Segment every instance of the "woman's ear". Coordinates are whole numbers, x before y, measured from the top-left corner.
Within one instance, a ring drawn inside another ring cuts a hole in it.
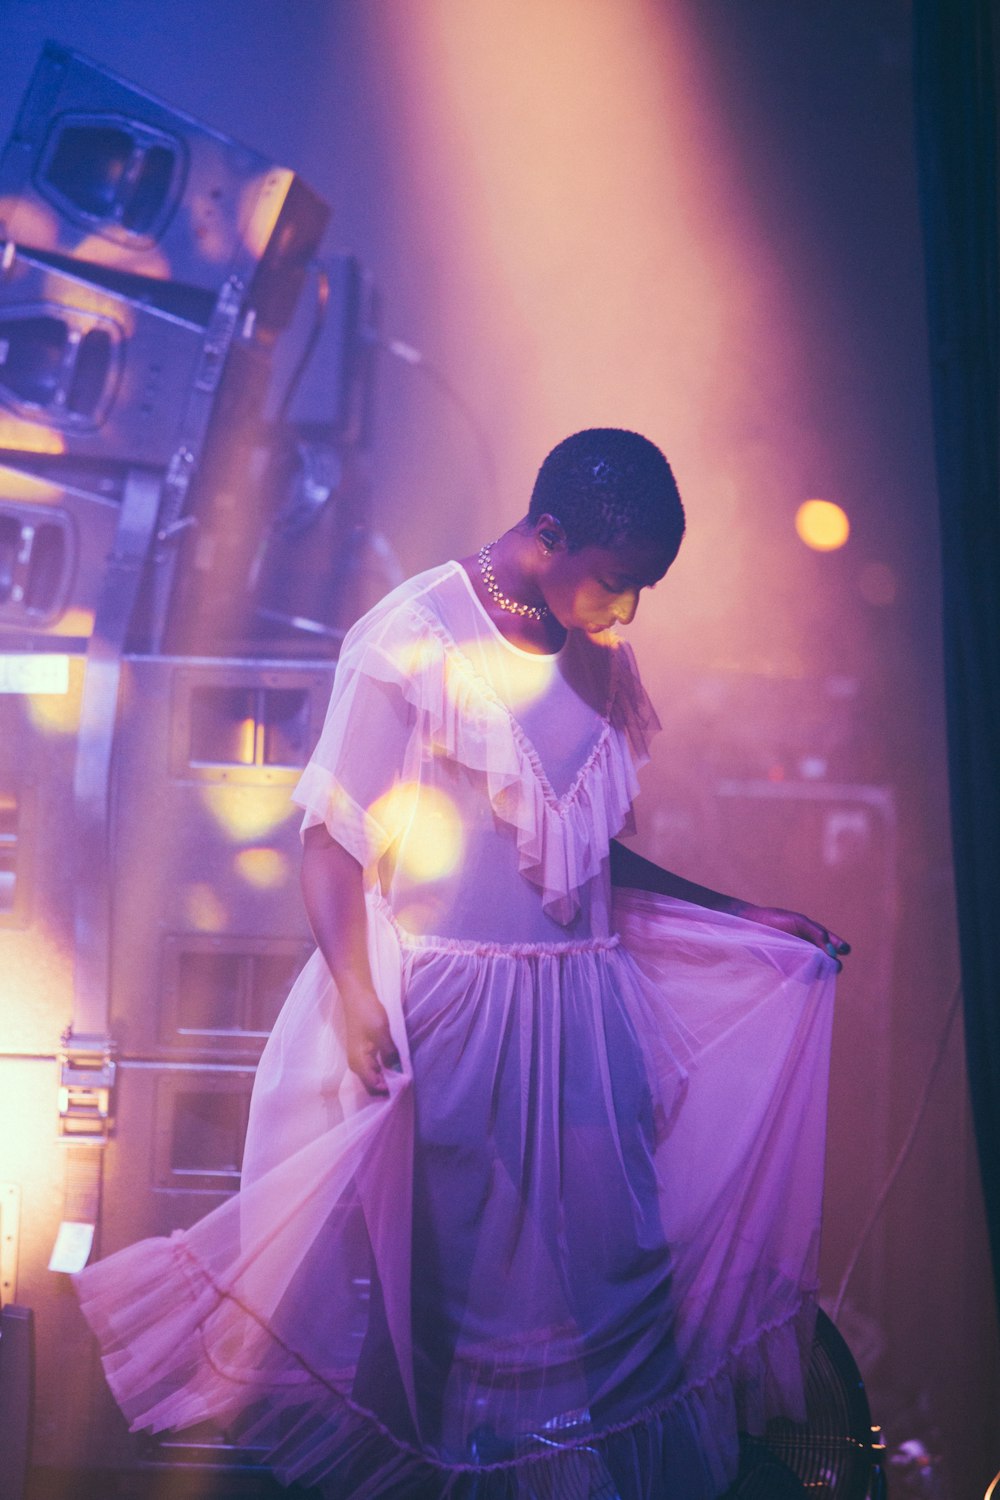
[[[551,514],[547,513],[539,517],[535,524],[534,530],[536,539],[545,554],[549,554],[566,547],[566,534],[561,522]]]

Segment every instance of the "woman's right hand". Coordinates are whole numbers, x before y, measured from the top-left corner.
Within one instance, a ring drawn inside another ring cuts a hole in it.
[[[391,1035],[387,1013],[372,990],[358,990],[350,998],[344,997],[346,1044],[348,1066],[360,1079],[368,1093],[375,1096],[387,1096],[389,1091],[384,1072],[386,1067],[398,1070],[400,1066],[399,1054]]]
[[[371,1095],[388,1095],[384,1067],[399,1068],[400,1060],[391,1034],[387,1015],[375,992],[367,951],[367,920],[362,867],[336,840],[318,823],[305,831],[302,870],[303,896],[310,924],[340,996],[345,1018],[345,1039],[348,1065]]]

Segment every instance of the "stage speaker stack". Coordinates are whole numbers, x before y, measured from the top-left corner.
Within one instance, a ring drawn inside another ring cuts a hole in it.
[[[38,1373],[31,1462],[37,1493],[117,1493],[103,1469],[134,1473],[145,1461],[107,1397],[92,1344],[66,1278],[59,1224],[94,1223],[98,1250],[193,1219],[237,1182],[246,1101],[257,1055],[309,938],[296,893],[296,821],[288,795],[322,719],[331,669],[270,661],[244,646],[254,563],[282,495],[268,489],[266,402],[285,348],[301,342],[295,315],[328,220],[328,208],[299,177],[61,46],[46,44],[0,161],[0,1086],[0,1301],[33,1309]],[[352,442],[352,407],[336,418]]]
[[[291,171],[186,116],[77,54],[51,43],[45,46],[0,165],[0,630],[85,635],[127,470],[141,465],[163,480],[154,546],[149,548],[140,644],[158,646],[168,633],[187,647],[210,648],[208,636],[229,629],[212,600],[232,587],[245,594],[248,543],[262,517],[243,511],[233,527],[233,493],[244,494],[249,512],[268,503],[251,482],[253,436],[260,422],[275,341],[288,325],[328,219],[328,207]],[[182,580],[177,564],[197,569],[199,587],[184,586],[183,619],[174,596]]]

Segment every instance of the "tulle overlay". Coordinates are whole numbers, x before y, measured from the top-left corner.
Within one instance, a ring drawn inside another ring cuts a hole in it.
[[[834,964],[817,950],[786,934],[661,897],[623,891],[603,919],[607,842],[629,810],[620,805],[643,749],[643,699],[614,666],[592,727],[580,719],[575,774],[514,734],[489,761],[507,707],[482,690],[464,653],[455,688],[438,700],[429,684],[399,692],[396,774],[419,777],[443,758],[470,776],[458,802],[476,788],[489,809],[488,835],[516,857],[465,866],[461,888],[478,881],[477,900],[421,908],[447,917],[448,932],[408,929],[400,919],[406,877],[376,870],[393,840],[370,814],[371,752],[353,769],[335,705],[300,799],[345,842],[367,838],[369,956],[402,1058],[387,1099],[370,1099],[346,1067],[338,995],[318,954],[301,973],[267,1046],[255,1085],[240,1194],[187,1231],[127,1248],[76,1278],[85,1313],[100,1339],[111,1389],[135,1429],[181,1428],[209,1419],[261,1451],[280,1478],[324,1486],[331,1496],[463,1497],[467,1500],[712,1500],[733,1480],[739,1430],[758,1430],[771,1414],[802,1415],[802,1356],[811,1339]],[[536,893],[517,937],[491,938],[526,884]],[[535,755],[530,789],[503,768]],[[423,631],[427,663],[443,644],[438,629]],[[585,805],[586,835],[566,814]]]
[[[660,725],[636,674],[627,644],[612,638],[593,650],[608,680],[594,687],[602,699],[594,743],[563,794],[557,795],[534,745],[489,679],[496,673],[495,652],[481,665],[481,644],[452,638],[430,602],[416,594],[404,609],[383,605],[372,612],[362,635],[349,635],[338,663],[338,692],[324,736],[329,753],[315,755],[299,783],[298,796],[312,821],[326,822],[364,867],[369,867],[394,843],[402,830],[392,822],[393,802],[372,797],[373,785],[365,785],[367,804],[380,809],[376,818],[354,798],[339,770],[351,723],[363,718],[394,739],[400,702],[408,706],[415,731],[407,733],[397,769],[404,780],[426,780],[428,750],[480,777],[493,814],[515,834],[519,872],[542,891],[542,909],[561,925],[570,922],[579,909],[579,891],[600,872],[610,838],[633,827],[632,804],[638,790],[637,769],[648,760],[648,740]],[[373,696],[373,685],[387,689],[392,708]],[[395,806],[409,814],[409,805],[402,801]]]

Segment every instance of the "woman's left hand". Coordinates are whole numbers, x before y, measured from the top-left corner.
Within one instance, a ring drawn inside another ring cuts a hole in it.
[[[749,920],[778,929],[806,940],[824,951],[834,960],[838,971],[842,969],[841,956],[850,953],[850,945],[830,929],[800,913],[779,908],[741,905],[737,914]]]

